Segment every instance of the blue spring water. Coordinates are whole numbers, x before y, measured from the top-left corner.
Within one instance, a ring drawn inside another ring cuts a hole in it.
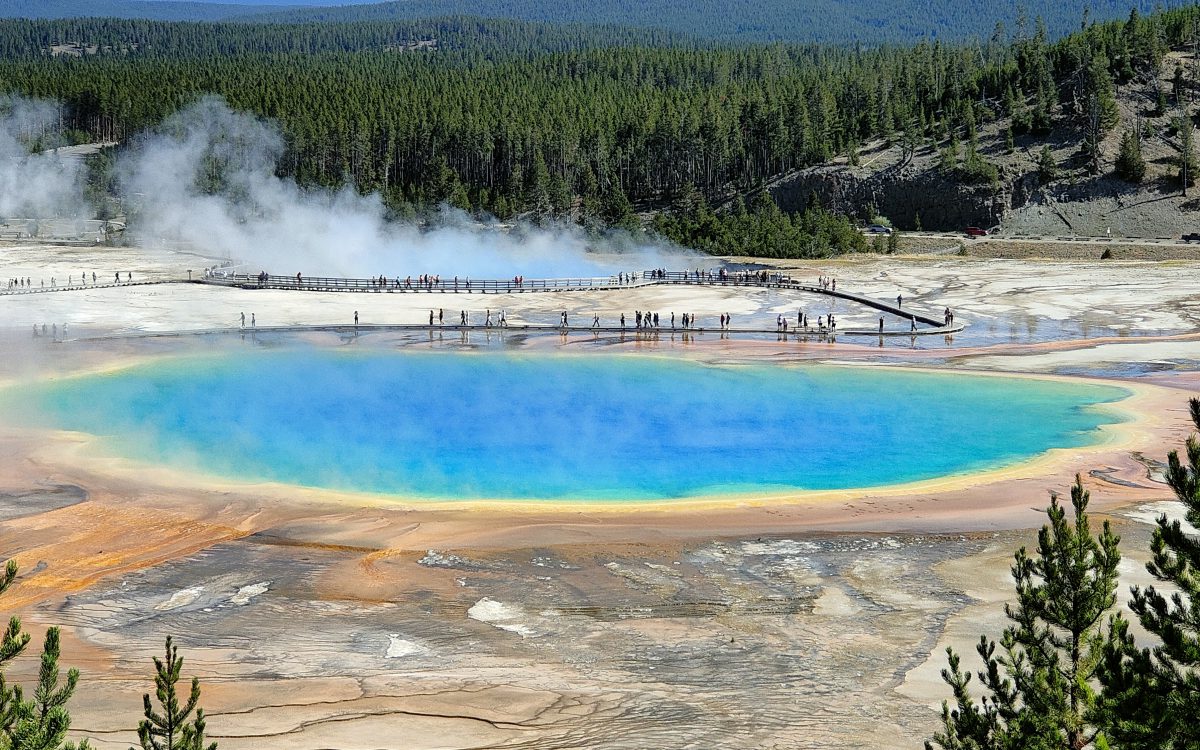
[[[365,352],[304,349],[166,360],[113,373],[54,381],[20,393],[23,408],[54,427],[101,435],[115,454],[218,476],[431,499],[560,499],[632,501],[779,489],[813,490],[878,486],[996,468],[1053,449],[1095,442],[1097,427],[1120,419],[1101,406],[1129,395],[1122,389],[1103,385],[847,367],[711,366],[676,359],[613,355],[586,356]]]

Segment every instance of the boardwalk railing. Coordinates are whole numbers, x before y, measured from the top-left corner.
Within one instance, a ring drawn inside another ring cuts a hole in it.
[[[276,289],[317,291],[397,293],[403,292],[482,293],[507,293],[627,288],[647,285],[640,275],[635,279],[623,276],[541,279],[501,280],[460,278],[416,279],[384,278],[365,279],[359,278],[229,274],[216,274],[197,280],[203,283],[254,289]]]
[[[848,300],[887,313],[940,329],[948,328],[945,321],[886,302],[824,286],[801,283],[785,274],[767,271],[730,271],[697,269],[690,271],[645,271],[601,277],[496,280],[460,278],[370,278],[319,277],[236,274],[215,274],[196,280],[202,283],[253,289],[274,289],[333,292],[404,293],[410,292],[502,294],[624,289],[657,285],[687,285],[764,288],[798,291]]]
[[[261,275],[214,272],[189,282],[249,289],[267,289],[327,292],[512,294],[517,293],[615,290],[664,285],[687,285],[723,287],[748,287],[797,291],[843,299],[943,331],[953,328],[945,321],[886,302],[820,285],[805,284],[779,272],[755,271],[732,272],[699,269],[692,271],[647,271],[601,277],[502,280],[458,278],[362,278]],[[56,285],[35,288],[11,286],[0,290],[0,295],[29,294],[152,284],[185,283],[181,280],[157,279],[111,283]]]

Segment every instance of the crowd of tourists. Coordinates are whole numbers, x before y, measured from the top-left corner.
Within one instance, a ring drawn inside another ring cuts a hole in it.
[[[39,328],[39,324],[33,324],[33,335],[35,338],[42,337],[51,337],[55,341],[60,341],[65,339],[68,327],[65,321],[61,327],[61,337],[60,334],[60,327],[56,324],[50,324],[42,323]]]
[[[62,288],[68,288],[80,286],[94,286],[99,284],[96,272],[82,272],[77,276],[73,274],[68,274]],[[10,292],[15,292],[25,290],[32,290],[34,286],[31,277],[12,277],[7,280],[6,290]],[[50,276],[48,285],[46,279],[39,279],[38,289],[58,289],[61,280],[56,276]],[[121,272],[114,272],[114,284],[121,284]],[[132,272],[126,272],[126,284],[133,281]]]

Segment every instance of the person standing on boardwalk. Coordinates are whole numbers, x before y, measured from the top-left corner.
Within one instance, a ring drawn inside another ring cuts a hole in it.
[[[620,319],[620,325],[622,329],[624,329],[626,325],[626,321],[625,314],[621,312]]]
[[[359,324],[359,313],[356,309],[356,311],[354,311],[354,325],[357,327]]]
[[[884,319],[881,315],[878,322],[879,333],[882,334],[884,331]]]
[[[244,312],[241,312],[240,317],[240,327],[243,328],[245,327],[245,316]]]
[[[896,299],[898,308],[902,308],[902,302],[903,298],[901,294],[898,294]]]
[[[434,311],[431,309],[429,312],[429,325],[432,327],[434,323]]]
[[[256,320],[255,313],[252,312],[251,319],[251,326],[252,328],[256,327]]]
[[[439,326],[443,325],[444,319],[444,309],[439,308],[438,313],[438,324]]]

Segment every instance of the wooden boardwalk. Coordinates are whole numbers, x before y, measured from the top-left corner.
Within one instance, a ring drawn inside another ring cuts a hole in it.
[[[159,279],[157,280],[110,282],[54,285],[42,287],[7,287],[0,291],[0,296],[14,296],[78,291],[98,289],[186,283],[188,282],[175,279]]]
[[[391,294],[495,294],[601,292],[674,285],[788,290],[847,300],[924,326],[915,330],[840,329],[832,331],[812,328],[800,331],[758,327],[722,329],[706,328],[672,329],[676,333],[774,334],[805,337],[828,336],[895,336],[951,334],[964,330],[963,324],[947,326],[942,319],[858,294],[800,282],[784,274],[763,272],[721,273],[708,271],[670,272],[645,271],[605,277],[513,280],[495,280],[459,278],[432,280],[373,279],[231,274],[192,279],[165,279],[87,284],[72,284],[33,288],[11,287],[0,291],[0,296],[28,295],[125,287],[190,283],[243,289]],[[382,326],[359,326],[357,330],[423,330],[468,331],[501,330],[539,332],[661,333],[673,331],[668,328],[604,327],[539,325],[513,325],[506,328],[478,326],[386,324]],[[259,327],[258,331],[285,330],[342,330],[342,326],[302,326],[283,329]],[[207,329],[213,333],[240,329]]]
[[[503,294],[602,291],[614,291],[662,285],[678,285],[724,287],[744,287],[798,291],[843,299],[939,329],[948,329],[943,320],[857,294],[799,282],[784,274],[755,272],[735,273],[724,276],[711,272],[665,272],[644,271],[630,275],[623,274],[606,277],[514,280],[446,279],[425,282],[409,279],[366,279],[331,277],[227,275],[198,279],[197,283],[252,289],[266,289],[327,292],[461,294]]]

